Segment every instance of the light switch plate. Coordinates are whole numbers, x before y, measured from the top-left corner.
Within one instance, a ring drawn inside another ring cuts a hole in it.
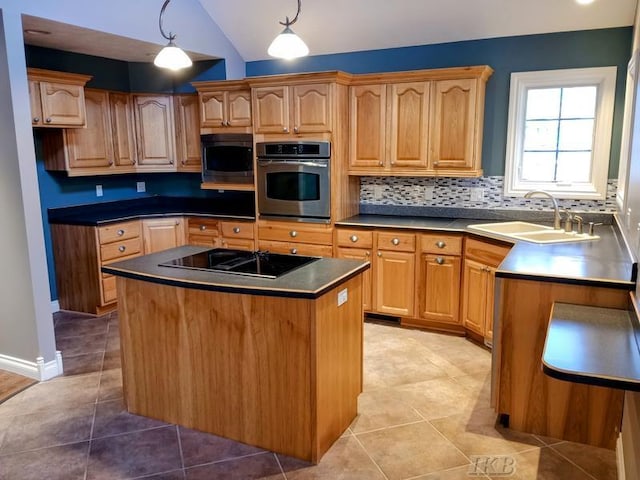
[[[427,201],[433,200],[434,196],[434,187],[432,186],[425,186],[424,189],[424,200]]]
[[[337,302],[337,305],[340,306],[348,301],[348,293],[347,289],[344,289],[338,292]]]
[[[103,190],[102,185],[96,185],[96,196],[98,197],[102,197],[103,195]]]
[[[146,185],[144,181],[140,182],[137,182],[136,186],[137,190],[137,192],[145,192],[146,190]]]

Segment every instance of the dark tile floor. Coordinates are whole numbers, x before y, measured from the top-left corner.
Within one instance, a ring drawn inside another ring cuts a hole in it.
[[[117,315],[98,317],[62,311],[54,316],[57,345],[63,353],[65,375],[33,386],[0,405],[0,480],[51,480],[146,479],[163,480],[238,479],[355,479],[360,480],[397,479],[449,480],[490,477],[499,470],[482,467],[485,456],[502,458],[515,479],[574,480],[612,480],[616,478],[615,452],[510,431],[495,425],[495,416],[489,406],[490,353],[464,339],[376,323],[365,324],[365,388],[359,399],[359,415],[317,466],[212,435],[127,413],[123,408]]]

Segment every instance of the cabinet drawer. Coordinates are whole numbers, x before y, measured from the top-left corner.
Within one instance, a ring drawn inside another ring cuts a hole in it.
[[[373,232],[364,230],[337,229],[337,244],[342,247],[363,248],[372,248],[373,242]]]
[[[416,239],[415,235],[406,233],[389,231],[389,232],[377,232],[377,248],[381,250],[415,252],[416,244]]]
[[[427,253],[431,253],[441,255],[460,255],[462,252],[462,236],[454,235],[445,235],[437,233],[422,234],[420,237],[420,247],[422,252]]]
[[[188,235],[188,239],[187,243],[191,245],[203,246],[213,248],[219,246],[218,238],[216,234],[216,236],[212,236],[196,234],[190,234]]]
[[[224,221],[220,222],[222,237],[247,239],[254,240],[254,223],[229,222]]]
[[[109,276],[102,279],[102,295],[104,304],[113,302],[117,300],[116,281],[116,276]]]
[[[222,238],[221,244],[223,248],[244,250],[251,251],[255,251],[255,243],[253,239],[248,239],[238,238],[232,237],[234,238]]]
[[[219,234],[218,229],[218,225],[219,221],[214,219],[204,218],[188,218],[188,232],[190,239],[192,235],[204,236],[217,237]]]
[[[510,250],[511,246],[507,244],[495,243],[490,243],[485,241],[481,241],[471,238],[467,238],[465,241],[465,258],[469,258],[481,262],[490,267],[498,267]]]
[[[320,224],[298,223],[285,223],[269,222],[265,221],[258,224],[258,235],[261,242],[264,240],[269,241],[290,242],[301,243],[320,244],[332,246],[332,228],[328,225]]]
[[[331,245],[306,244],[289,242],[267,241],[260,240],[259,245],[259,249],[269,251],[274,253],[295,254],[312,256],[331,257],[333,253],[333,249]]]
[[[103,245],[100,247],[101,261],[106,262],[114,259],[118,259],[142,252],[142,244],[141,239],[138,237],[130,239]]]
[[[113,242],[141,236],[141,227],[139,221],[131,221],[133,222],[116,223],[98,227],[98,231],[99,243],[102,245]]]

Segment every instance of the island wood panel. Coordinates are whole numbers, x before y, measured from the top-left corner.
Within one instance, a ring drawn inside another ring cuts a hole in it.
[[[624,453],[624,470],[625,476],[620,475],[620,478],[640,478],[640,392],[625,392],[624,409],[621,442]]]
[[[362,334],[361,277],[357,276],[316,300],[224,293],[174,287],[117,277],[125,402],[130,412],[205,431],[299,458],[316,462],[349,425],[356,414],[356,400],[362,385]],[[349,297],[347,304],[337,307],[337,291],[347,288]]]
[[[61,309],[93,313],[98,313],[100,294],[100,275],[97,242],[97,235],[95,227],[85,226],[51,224],[51,231],[59,305]]]
[[[549,318],[553,302],[559,302],[615,308],[628,308],[628,294],[627,290],[526,280],[500,279],[499,298],[503,299],[499,315],[500,329],[493,345],[499,345],[497,353],[498,371],[494,386],[498,386],[496,401],[498,413],[509,415],[509,427],[521,431],[613,449],[620,430],[624,391],[562,381],[547,376],[542,372],[541,361]]]

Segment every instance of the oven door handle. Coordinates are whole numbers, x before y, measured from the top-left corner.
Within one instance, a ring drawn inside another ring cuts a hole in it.
[[[306,162],[300,161],[288,161],[266,160],[268,161],[263,160],[259,160],[258,163],[259,166],[271,166],[269,165],[275,166],[279,165],[292,166],[304,166],[313,167],[328,168],[329,164],[327,163]]]

